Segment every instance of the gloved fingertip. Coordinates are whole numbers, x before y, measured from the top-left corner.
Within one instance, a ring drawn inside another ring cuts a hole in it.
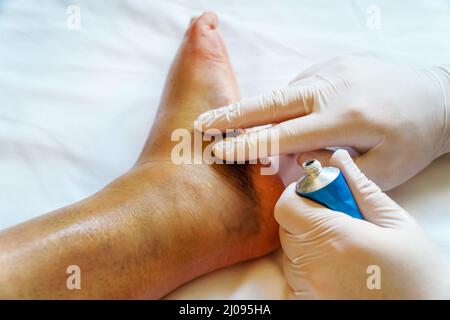
[[[216,143],[213,147],[213,152],[215,157],[222,160],[232,162],[242,162],[248,160],[246,157],[247,156],[245,150],[246,149],[245,142],[239,139],[233,138],[228,138]]]
[[[215,114],[214,110],[210,110],[203,113],[198,116],[194,123],[196,123],[198,128],[200,128],[200,131],[208,129],[212,126],[215,118]]]
[[[339,168],[343,174],[347,182],[354,193],[359,193],[359,187],[367,181],[367,179],[356,164],[353,159],[350,155],[348,151],[343,149],[337,149],[331,157],[330,161],[330,165]]]

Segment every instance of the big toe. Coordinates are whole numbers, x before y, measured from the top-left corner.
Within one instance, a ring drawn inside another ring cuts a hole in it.
[[[223,62],[227,62],[227,52],[222,38],[217,30],[218,24],[218,19],[215,13],[207,12],[198,17],[191,20],[191,24],[186,33],[186,38],[184,44],[184,53],[188,55],[192,58],[215,60]]]
[[[201,15],[197,17],[193,17],[191,20],[191,24],[189,29],[187,30],[189,31],[193,30],[191,31],[197,30],[200,28],[208,28],[213,30],[217,28],[218,24],[218,19],[216,14],[212,12],[206,12]]]
[[[228,104],[239,99],[239,91],[235,77],[229,61],[225,45],[217,29],[218,23],[217,16],[212,13],[204,13],[200,17],[194,18],[190,25],[169,73],[158,113],[153,126],[146,149],[161,153],[162,149],[166,156],[171,154],[167,152],[171,144],[171,135],[174,130],[180,128],[193,130],[194,122],[198,115],[209,109]]]

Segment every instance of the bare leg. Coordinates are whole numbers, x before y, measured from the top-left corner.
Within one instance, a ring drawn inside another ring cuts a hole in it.
[[[272,215],[274,205],[283,188],[278,176],[260,176],[258,166],[242,166],[174,165],[170,160],[170,151],[173,145],[169,137],[174,128],[192,128],[192,121],[206,108],[239,99],[238,91],[222,40],[215,29],[217,23],[214,15],[206,14],[194,21],[188,31],[170,72],[154,128],[136,167],[90,198],[9,229],[0,233],[0,298],[159,298],[185,282],[207,272],[241,261],[264,255],[278,246],[277,227]],[[82,273],[82,290],[68,290],[66,286],[66,270],[69,265],[78,265]]]

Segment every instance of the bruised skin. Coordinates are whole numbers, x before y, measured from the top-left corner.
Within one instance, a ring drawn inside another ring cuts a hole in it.
[[[217,22],[214,14],[206,14],[194,21],[188,31],[170,72],[155,123],[142,154],[134,168],[94,195],[82,201],[0,232],[0,298],[64,298],[69,299],[88,298],[160,298],[184,283],[198,276],[222,267],[269,253],[278,246],[278,229],[273,217],[273,208],[284,186],[277,176],[261,176],[258,165],[176,165],[171,162],[170,155],[173,144],[170,139],[173,129],[186,128],[192,130],[194,118],[208,108],[238,100],[239,94],[223,43],[216,30]],[[72,264],[81,268],[81,290],[68,290],[66,284],[68,276],[66,270]]]

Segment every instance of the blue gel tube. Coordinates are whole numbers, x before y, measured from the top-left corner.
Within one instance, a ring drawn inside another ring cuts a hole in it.
[[[331,182],[327,185],[315,191],[304,193],[298,192],[298,194],[302,196],[310,199],[327,207],[332,210],[339,211],[347,214],[354,218],[363,219],[362,215],[350,190],[341,172],[339,172],[338,176]]]

